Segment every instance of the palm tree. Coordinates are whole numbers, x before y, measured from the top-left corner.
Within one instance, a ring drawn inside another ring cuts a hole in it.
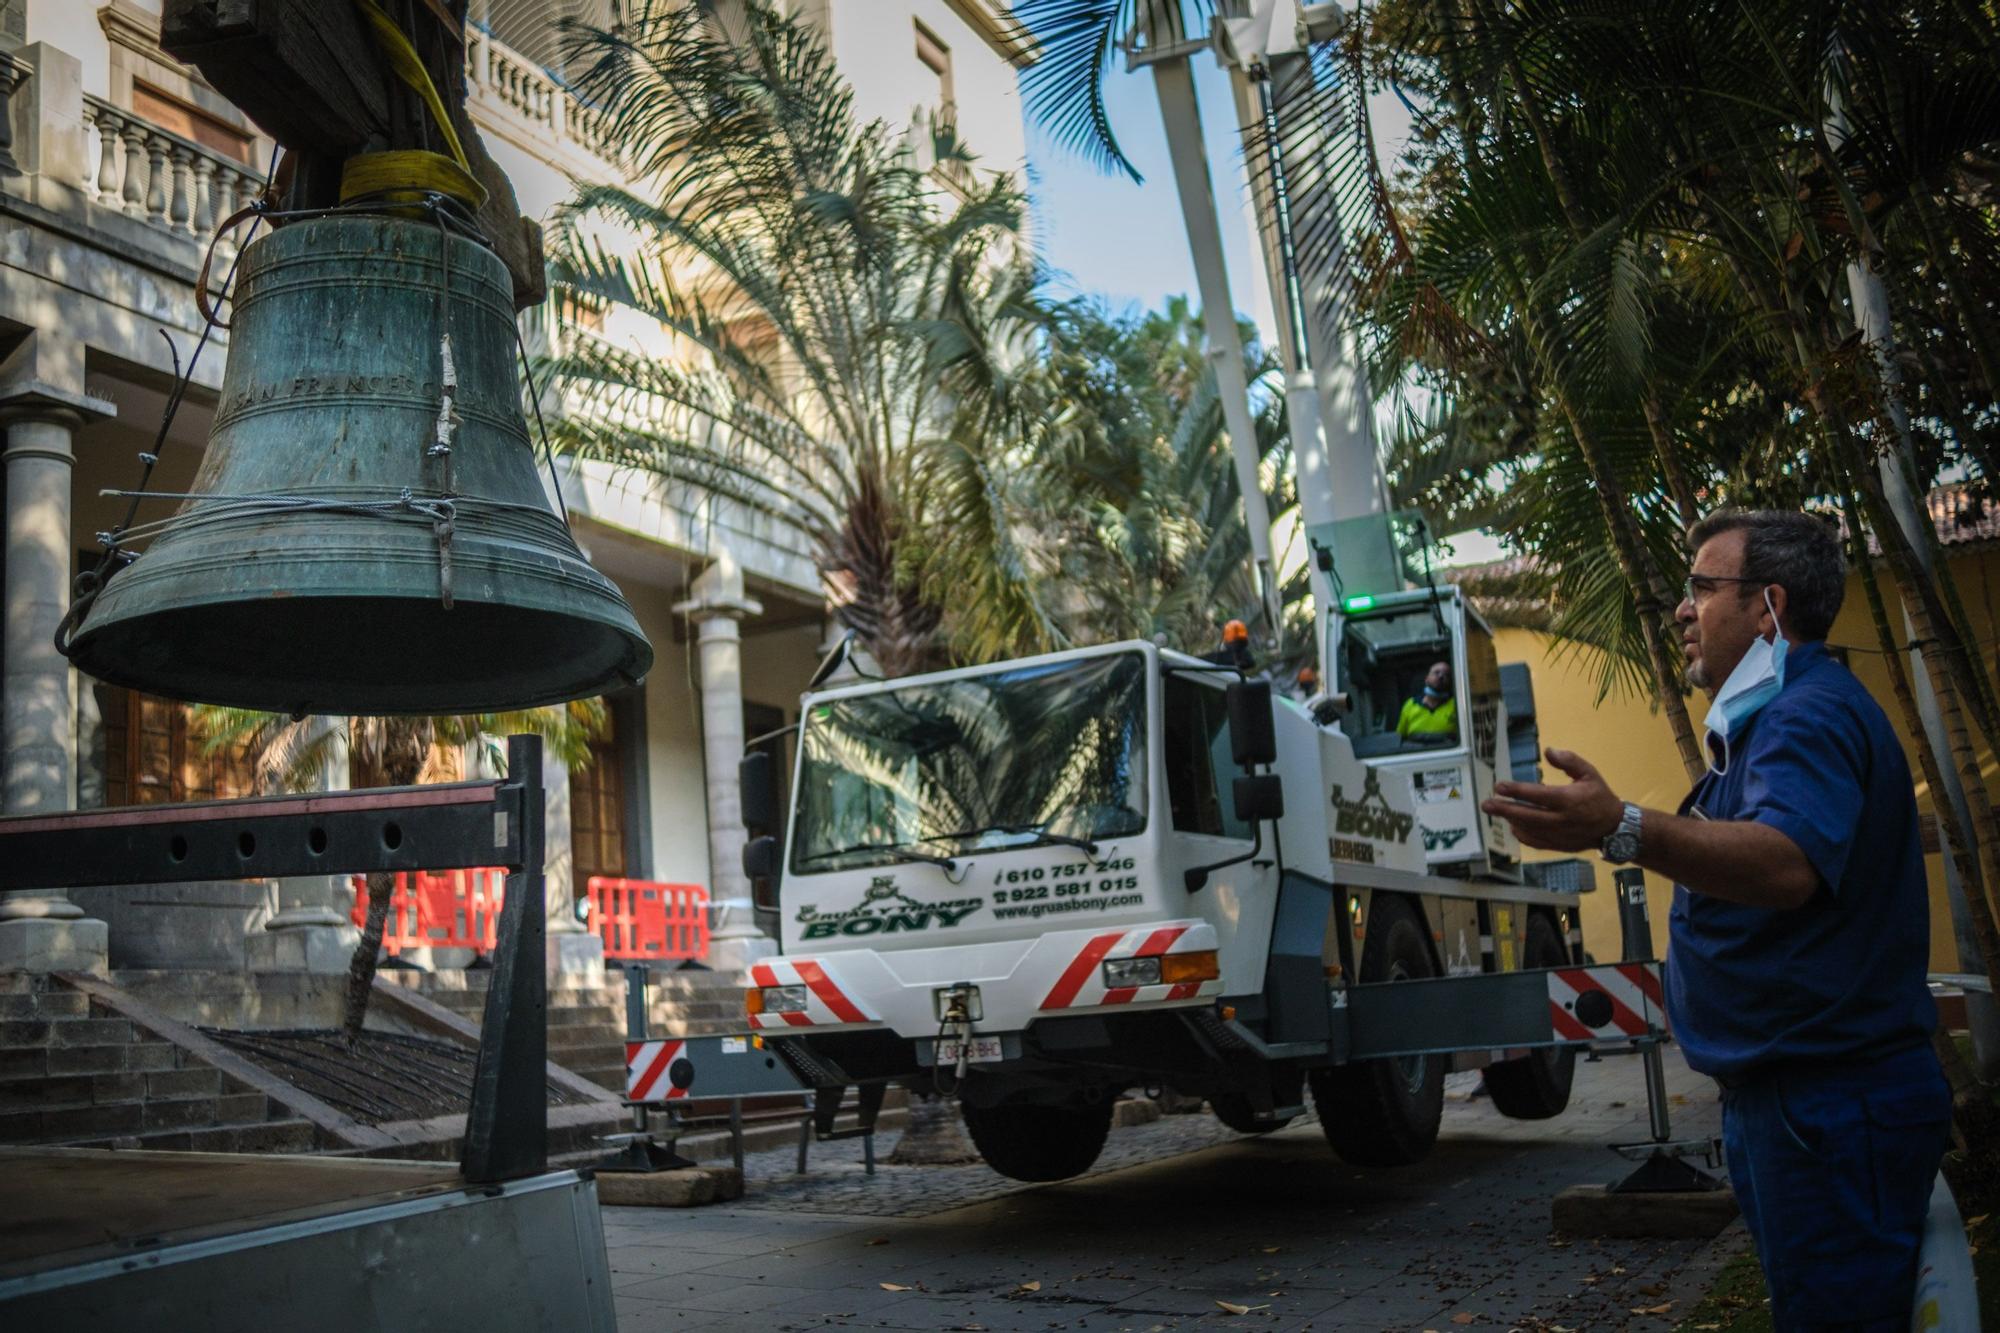
[[[589,763],[591,741],[604,734],[610,713],[601,697],[562,705],[475,716],[322,718],[300,717],[200,704],[192,709],[204,756],[241,748],[250,753],[258,791],[312,791],[337,747],[345,747],[352,761],[396,787],[416,784],[436,744],[480,746],[492,770],[504,769],[504,737],[517,734],[541,735],[548,753],[573,771]],[[394,886],[394,874],[374,871],[367,876],[368,906],[360,939],[350,961],[341,1029],[350,1041],[359,1035],[365,1019]]]
[[[1957,591],[1926,519],[1907,535],[1889,498],[1897,480],[1920,496],[1948,469],[1960,469],[1993,495],[1996,310],[2000,308],[2000,246],[1992,206],[2000,122],[1994,17],[1982,7],[1908,0],[1888,6],[1674,0],[1612,6],[1582,1],[1394,0],[1377,11],[1375,66],[1436,108],[1408,175],[1409,273],[1426,276],[1491,344],[1530,334],[1527,412],[1448,348],[1413,352],[1450,386],[1443,412],[1469,414],[1460,429],[1511,411],[1536,424],[1520,439],[1521,477],[1552,483],[1510,487],[1505,523],[1559,588],[1588,593],[1556,611],[1602,625],[1629,589],[1597,576],[1603,561],[1570,541],[1591,498],[1561,479],[1562,462],[1594,435],[1634,495],[1642,531],[1661,544],[1697,502],[1819,507],[1844,519],[1904,720],[1933,793],[1956,781],[1971,795],[1967,821],[1935,800],[1989,974],[2000,966],[2000,833],[1979,770],[2000,729],[1990,664],[1973,653]],[[1895,579],[1942,723],[1942,736],[1926,735],[1876,580],[1876,560]],[[1411,348],[1393,332],[1430,313],[1405,281],[1374,308],[1385,347]],[[1873,283],[1887,299],[1887,324],[1856,323],[1860,293]],[[1671,570],[1677,554],[1662,543],[1656,558]]]
[[[1159,636],[1172,647],[1198,652],[1212,649],[1222,620],[1259,618],[1262,609],[1252,571],[1250,541],[1213,369],[1204,353],[1203,318],[1178,296],[1161,311],[1117,318],[1086,302],[1065,309],[1048,346],[1049,395],[1064,405],[1066,418],[1027,471],[1022,521],[1037,523],[1048,564],[1045,603],[1069,640],[1081,643]],[[1244,324],[1245,377],[1260,394],[1256,448],[1275,489],[1264,497],[1268,513],[1291,509],[1288,441],[1276,361]],[[1281,604],[1300,609],[1287,619],[1280,659],[1296,657],[1309,637],[1302,568],[1281,590]]]
[[[667,361],[579,335],[555,364],[572,404],[561,431],[578,453],[655,473],[792,525],[808,538],[835,614],[891,675],[942,664],[946,590],[1013,643],[1053,644],[1055,637],[1000,501],[1010,460],[1043,426],[1031,352],[1047,321],[1020,233],[1026,205],[1011,177],[982,172],[945,123],[911,134],[855,120],[851,95],[815,32],[760,2],[742,5],[725,26],[703,5],[647,3],[616,32],[572,29],[578,94],[600,106],[644,190],[585,185],[559,216],[550,244],[556,288],[575,301],[619,304],[658,322],[691,355]]]

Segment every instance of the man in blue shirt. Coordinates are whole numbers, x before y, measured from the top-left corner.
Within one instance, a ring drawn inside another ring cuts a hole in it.
[[[1585,759],[1554,749],[1547,758],[1573,779],[1567,787],[1501,782],[1484,808],[1508,819],[1526,845],[1568,851],[1598,849],[1676,880],[1665,981],[1668,1016],[1690,1066],[1722,1084],[1729,1175],[1765,1269],[1777,1329],[1907,1329],[1928,1194],[1947,1142],[1951,1097],[1930,1044],[1937,1017],[1927,989],[1928,901],[1911,775],[1901,745],[1881,709],[1823,642],[1843,599],[1845,573],[1838,543],[1828,526],[1802,513],[1721,511],[1691,530],[1692,568],[1678,612],[1691,683],[1709,692],[1709,770],[1674,815],[1621,801]]]

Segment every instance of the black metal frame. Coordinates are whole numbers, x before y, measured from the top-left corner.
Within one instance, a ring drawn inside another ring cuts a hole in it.
[[[545,1171],[547,1138],[544,817],[541,737],[508,738],[508,777],[497,781],[298,795],[0,818],[0,890],[116,886],[301,875],[328,875],[499,866],[509,871],[461,1156],[461,1170],[468,1183],[492,1183]]]

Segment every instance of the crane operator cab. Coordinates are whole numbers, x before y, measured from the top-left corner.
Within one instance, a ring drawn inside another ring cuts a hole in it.
[[[1331,620],[1328,658],[1335,676],[1329,687],[1347,697],[1340,725],[1360,758],[1390,781],[1408,782],[1414,798],[1429,866],[1437,873],[1519,879],[1520,848],[1506,823],[1482,814],[1478,806],[1507,768],[1508,719],[1492,632],[1454,585],[1345,598]]]

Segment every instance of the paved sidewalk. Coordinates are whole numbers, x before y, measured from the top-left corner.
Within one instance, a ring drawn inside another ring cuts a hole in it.
[[[1612,1180],[1626,1168],[1604,1145],[1647,1138],[1643,1076],[1636,1057],[1616,1056],[1580,1065],[1571,1109],[1551,1122],[1510,1122],[1455,1078],[1439,1146],[1426,1162],[1403,1170],[1362,1172],[1339,1163],[1309,1123],[1258,1139],[1232,1134],[1206,1116],[1177,1116],[1115,1133],[1098,1170],[1081,1179],[1042,1187],[1007,1181],[982,1168],[883,1168],[864,1177],[856,1143],[816,1146],[810,1175],[793,1176],[788,1152],[757,1154],[748,1161],[749,1193],[737,1204],[700,1210],[604,1210],[622,1333],[670,1329],[799,1330],[811,1328],[1167,1330],[1209,1325],[1254,1329],[1455,1330],[1462,1327],[1590,1330],[1671,1328],[1681,1302],[1665,1315],[1640,1314],[1675,1297],[1669,1286],[1705,1241],[1555,1242],[1549,1232],[1549,1200],[1567,1184]],[[1676,1137],[1716,1133],[1720,1114],[1713,1086],[1668,1055]]]

